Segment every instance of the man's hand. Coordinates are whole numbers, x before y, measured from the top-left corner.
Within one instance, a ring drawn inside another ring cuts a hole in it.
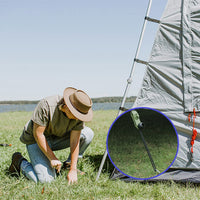
[[[69,186],[71,184],[72,184],[76,183],[78,178],[77,177],[77,163],[79,152],[79,147],[80,137],[81,131],[79,130],[72,130],[70,133],[70,147],[71,157],[71,161],[70,172],[69,170],[67,177]]]
[[[60,172],[62,164],[59,160],[52,160],[50,161],[52,168],[55,168],[58,174]]]
[[[68,173],[67,177],[68,181],[68,185],[72,184],[77,183],[78,178],[77,177],[77,169],[70,169],[70,171]]]

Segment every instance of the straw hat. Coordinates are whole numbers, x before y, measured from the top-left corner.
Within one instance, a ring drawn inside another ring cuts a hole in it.
[[[93,116],[92,105],[92,101],[91,99],[84,91],[75,89],[76,88],[69,87],[64,90],[63,96],[65,103],[73,115],[78,119],[85,122],[91,121]]]

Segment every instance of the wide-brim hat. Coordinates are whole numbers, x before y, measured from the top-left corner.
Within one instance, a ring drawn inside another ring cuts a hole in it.
[[[73,115],[78,119],[85,122],[91,121],[93,117],[92,105],[92,101],[90,97],[83,91],[82,90],[78,90],[72,87],[69,87],[64,90],[63,96],[65,103]]]

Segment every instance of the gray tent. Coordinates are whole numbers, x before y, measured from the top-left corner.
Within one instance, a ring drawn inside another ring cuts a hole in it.
[[[200,119],[197,112],[200,111],[200,0],[169,0],[162,17],[160,21],[160,25],[156,37],[148,64],[147,69],[141,89],[133,107],[146,106],[157,109],[167,115],[173,122],[179,134],[179,140],[180,142],[178,156],[173,166],[174,168],[191,169],[196,169],[200,170],[200,146],[198,138],[194,141],[193,162],[190,157],[191,155],[190,151],[191,145],[190,143],[193,132],[193,126],[192,119],[189,122],[188,117],[191,112],[190,118],[194,118],[193,110],[195,109],[196,116],[194,126],[198,133],[200,133]]]
[[[146,71],[141,88],[133,107],[150,107],[159,110],[169,117],[174,124],[177,130],[179,138],[179,148],[177,157],[170,170],[169,171],[152,180],[163,180],[188,181],[200,183],[200,136],[199,138],[200,128],[200,53],[200,0],[169,0],[159,22],[159,26],[151,53],[150,58],[148,62],[143,62],[136,58],[134,59],[147,65]],[[122,174],[114,173],[112,177],[114,178],[119,177],[131,182],[131,179],[123,176]],[[197,132],[197,138],[194,137],[195,129]],[[195,145],[191,145],[192,135],[193,135],[193,144]],[[191,151],[192,146],[193,146],[193,154]]]

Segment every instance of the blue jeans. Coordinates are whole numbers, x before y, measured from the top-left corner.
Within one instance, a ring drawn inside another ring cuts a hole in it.
[[[29,156],[31,163],[25,160],[23,160],[20,166],[21,168],[22,174],[23,174],[30,180],[32,180],[37,183],[38,181],[43,183],[46,182],[50,182],[56,177],[56,173],[55,169],[51,167],[50,162],[48,159],[40,149],[36,142],[35,144],[27,145],[27,148]],[[70,147],[70,138],[69,134],[62,137],[51,136],[47,138],[47,141],[50,147],[53,151],[61,150]],[[79,159],[83,154],[91,142],[93,138],[94,133],[93,132],[89,127],[84,127],[81,132],[80,138],[80,142]],[[71,158],[70,154],[67,160],[70,162],[70,156]]]

